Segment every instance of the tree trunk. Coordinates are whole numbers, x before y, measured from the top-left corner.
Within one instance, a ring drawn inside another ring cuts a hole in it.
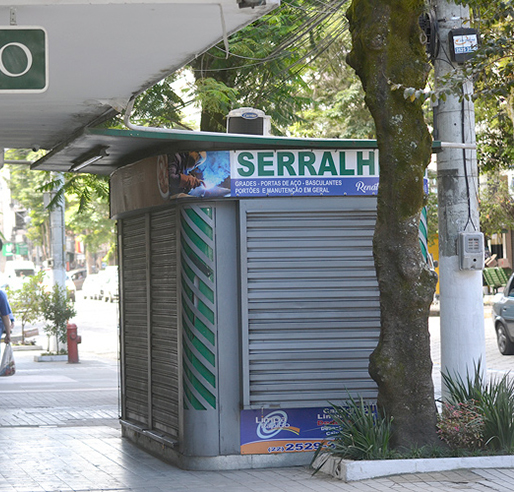
[[[423,117],[421,99],[404,98],[404,88],[424,89],[429,71],[418,21],[423,8],[423,0],[354,0],[347,14],[354,46],[347,60],[361,79],[366,95],[366,102],[375,121],[380,161],[380,180],[377,204],[377,219],[373,247],[380,294],[381,316],[381,331],[378,345],[370,357],[369,372],[378,385],[378,405],[386,415],[393,417],[393,447],[407,447],[429,445],[439,442],[436,432],[436,417],[428,325],[429,308],[435,291],[436,274],[429,270],[421,254],[418,236],[420,213],[424,203],[423,176],[431,155],[431,138]],[[394,90],[394,84],[401,84],[401,90]]]

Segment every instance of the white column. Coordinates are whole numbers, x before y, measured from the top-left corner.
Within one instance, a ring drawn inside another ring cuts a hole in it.
[[[450,375],[458,375],[465,380],[468,374],[472,375],[480,360],[483,371],[486,370],[482,270],[460,270],[457,244],[459,232],[479,232],[478,195],[478,174],[475,150],[466,149],[445,148],[437,156],[438,178],[439,242],[441,354],[441,371]],[[475,123],[473,102],[465,100],[460,102],[457,96],[448,96],[445,102],[440,99],[434,109],[435,117],[436,139],[444,142],[475,143]],[[469,10],[465,7],[447,3],[443,1],[436,4],[436,15],[439,25],[438,31],[441,45],[438,58],[435,63],[435,74],[438,79],[458,64],[450,61],[448,35],[451,29],[462,28],[469,16]],[[465,93],[471,94],[473,90],[472,83],[463,88]],[[446,393],[443,386],[443,398]]]

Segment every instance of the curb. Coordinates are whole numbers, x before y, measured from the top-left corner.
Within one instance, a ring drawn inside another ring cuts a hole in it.
[[[320,455],[311,466],[316,469],[325,458],[326,460],[319,471],[346,482],[377,478],[396,475],[450,471],[468,469],[514,468],[514,455],[503,456],[439,458],[418,459],[353,461],[331,456],[327,460],[326,455]]]
[[[37,362],[51,362],[68,361],[68,355],[41,355],[39,356],[34,356],[34,361]]]

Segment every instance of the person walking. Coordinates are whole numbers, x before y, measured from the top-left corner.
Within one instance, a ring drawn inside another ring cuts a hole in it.
[[[4,343],[10,343],[11,331],[14,325],[14,319],[12,311],[10,307],[6,293],[2,290],[0,290],[0,313],[2,321],[0,325],[0,338],[5,331]]]

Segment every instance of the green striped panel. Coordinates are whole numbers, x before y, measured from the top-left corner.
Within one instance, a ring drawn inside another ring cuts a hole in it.
[[[195,205],[187,205],[182,209],[181,216],[182,239],[181,244],[181,260],[182,270],[181,279],[183,344],[184,405],[197,410],[205,410],[217,407],[216,321],[217,317],[216,312],[214,218],[213,208]]]

